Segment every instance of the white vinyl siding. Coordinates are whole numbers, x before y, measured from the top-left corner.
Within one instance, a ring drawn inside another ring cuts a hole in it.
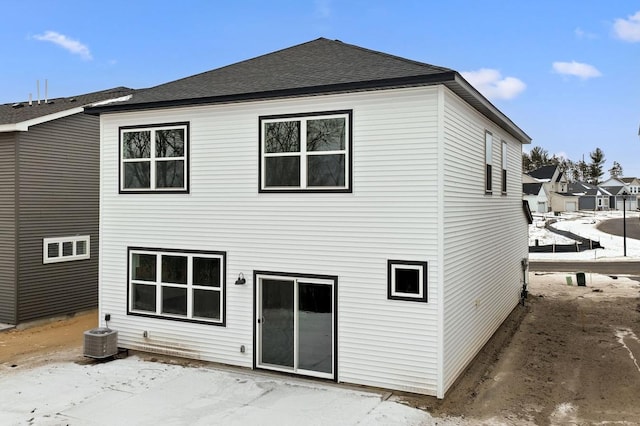
[[[111,313],[110,326],[119,331],[119,346],[154,351],[247,367],[253,364],[253,315],[254,293],[253,271],[260,270],[337,276],[339,281],[337,307],[337,380],[341,381],[435,395],[438,388],[440,291],[438,208],[438,87],[372,91],[360,93],[111,114],[102,115],[101,176],[101,316]],[[259,116],[353,110],[353,177],[349,193],[259,193]],[[226,327],[126,315],[127,247],[159,247],[178,250],[221,250],[227,253]],[[118,131],[119,127],[162,122],[190,122],[190,193],[146,195],[118,194]],[[412,303],[387,299],[387,259],[419,259],[427,262],[428,303]],[[246,285],[233,285],[240,272],[247,280]]]
[[[522,280],[521,259],[527,257],[527,223],[522,210],[520,170],[521,145],[502,129],[496,126],[445,88],[445,97],[444,210],[444,319],[443,376],[442,393],[446,391],[518,303]],[[485,164],[485,129],[491,132],[495,140],[504,140],[507,144],[507,164],[513,168],[507,171],[512,178],[507,182],[507,195],[500,197],[484,197]]]

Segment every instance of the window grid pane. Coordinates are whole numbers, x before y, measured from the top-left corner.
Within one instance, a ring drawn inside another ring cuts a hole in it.
[[[140,314],[159,315],[170,319],[178,317],[224,325],[223,303],[224,299],[224,272],[223,267],[224,255],[212,255],[205,253],[192,254],[188,252],[148,251],[141,249],[138,251],[131,251],[130,260],[129,283],[131,295],[131,309]]]
[[[43,245],[42,260],[43,264],[64,262],[80,260],[90,259],[89,245],[90,239],[90,235],[82,236],[58,237],[43,238]]]
[[[350,112],[329,112],[325,115],[317,115],[288,120],[276,119],[270,120],[261,118],[263,132],[261,162],[263,168],[260,187],[269,190],[303,190],[308,189],[321,190],[325,188],[330,191],[349,189],[349,157],[348,147],[350,146],[349,133]]]
[[[147,128],[143,130],[122,130],[121,190],[127,191],[166,191],[187,190],[188,155],[187,151],[188,139],[187,124],[182,124],[176,127],[168,128]]]

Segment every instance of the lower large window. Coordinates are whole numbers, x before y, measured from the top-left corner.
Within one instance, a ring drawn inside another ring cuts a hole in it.
[[[211,323],[224,325],[225,313],[225,273],[226,254],[222,252],[185,251],[139,248],[129,248],[128,261],[129,313],[134,314],[164,317],[172,319]]]

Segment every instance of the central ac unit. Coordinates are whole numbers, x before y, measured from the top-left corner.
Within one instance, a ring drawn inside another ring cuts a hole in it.
[[[84,356],[99,359],[111,357],[118,353],[117,335],[117,331],[102,327],[93,329],[84,332]]]

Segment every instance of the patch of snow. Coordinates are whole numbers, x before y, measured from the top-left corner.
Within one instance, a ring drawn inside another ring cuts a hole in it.
[[[617,329],[616,332],[616,336],[619,342],[629,353],[630,358],[632,359],[635,365],[640,373],[640,366],[637,359],[634,355],[633,351],[630,348],[625,342],[625,339],[629,339],[634,341],[640,345],[640,341],[633,331],[629,329]]]
[[[534,224],[529,225],[529,245],[534,245],[537,238],[540,245],[553,244],[570,244],[574,240],[567,239],[559,235],[552,233],[544,227],[544,222],[553,219],[557,220],[553,225],[556,229],[568,231],[577,235],[599,242],[605,248],[601,249],[587,250],[580,252],[558,253],[529,253],[529,259],[534,260],[619,260],[637,261],[640,256],[640,240],[626,238],[627,250],[627,257],[624,257],[624,242],[623,237],[609,234],[597,230],[597,225],[606,220],[623,217],[623,213],[619,211],[587,212],[565,213],[559,216],[551,214],[542,215],[538,214],[534,215]],[[626,214],[626,221],[640,221],[640,213],[629,210]]]
[[[106,100],[93,103],[93,104],[90,105],[93,107],[106,105],[117,102],[122,102],[130,100],[132,97],[131,93],[130,95],[125,96]]]

